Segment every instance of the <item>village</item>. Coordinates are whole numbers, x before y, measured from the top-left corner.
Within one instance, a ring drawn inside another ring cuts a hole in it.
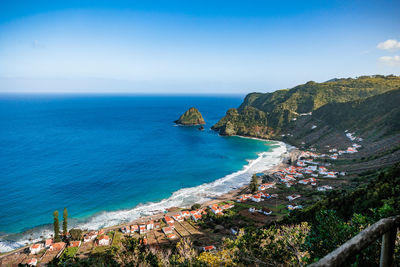
[[[103,251],[111,247],[119,248],[124,238],[129,237],[137,237],[144,246],[169,247],[182,238],[192,238],[199,252],[217,250],[224,237],[237,235],[242,227],[246,225],[252,225],[258,227],[279,219],[295,209],[301,209],[308,204],[313,203],[318,196],[340,185],[347,173],[343,171],[336,171],[332,168],[336,159],[344,154],[356,154],[361,146],[354,141],[362,142],[361,138],[354,137],[354,133],[345,132],[346,136],[354,143],[344,151],[334,148],[327,148],[326,153],[317,153],[314,148],[299,152],[295,161],[271,172],[253,174],[257,181],[257,190],[251,191],[248,186],[241,188],[233,199],[213,202],[213,204],[195,205],[190,209],[174,208],[162,215],[144,218],[134,222],[95,231],[83,231],[79,237],[74,239],[68,232],[65,237],[66,242],[53,242],[52,237],[6,254],[0,255],[1,266],[15,266],[19,264],[31,266],[45,266],[56,258],[71,257],[88,258],[91,254]],[[216,218],[227,218],[221,221]]]

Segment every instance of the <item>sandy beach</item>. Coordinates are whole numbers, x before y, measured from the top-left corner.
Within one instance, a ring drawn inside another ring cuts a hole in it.
[[[141,217],[130,222],[124,223],[118,225],[102,228],[105,230],[115,230],[125,226],[144,223],[151,220],[161,220],[165,216],[170,216],[176,214],[181,210],[186,208],[178,207],[170,207],[166,213],[158,213],[153,215]],[[288,162],[291,160],[292,162],[296,160],[300,154],[300,150],[294,147],[287,145],[288,151],[282,155],[282,159],[281,163],[274,165],[262,172],[266,174],[271,174],[277,171],[289,166]],[[248,184],[243,186],[232,190],[226,193],[200,204],[201,204],[201,207],[206,207],[210,205],[226,201],[233,201],[240,195],[246,193],[248,190]]]

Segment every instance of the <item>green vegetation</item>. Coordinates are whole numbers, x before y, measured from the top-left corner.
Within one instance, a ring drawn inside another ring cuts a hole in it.
[[[76,240],[78,241],[82,239],[82,237],[83,231],[80,229],[72,229],[68,232],[70,232],[71,240]]]
[[[157,249],[144,246],[141,238],[126,237],[122,239],[122,234],[118,232],[114,234],[112,247],[96,247],[89,258],[81,259],[74,257],[76,251],[66,251],[61,258],[52,264],[67,266],[89,266],[93,265],[106,266],[245,266],[303,266],[316,261],[330,252],[370,225],[382,218],[400,214],[400,164],[381,170],[365,172],[359,178],[366,182],[354,190],[343,191],[334,191],[327,193],[323,199],[303,210],[297,210],[292,212],[282,220],[272,225],[267,224],[261,227],[251,219],[241,215],[241,211],[252,205],[244,203],[235,203],[235,207],[221,215],[216,215],[210,212],[203,216],[203,220],[197,224],[205,231],[213,235],[221,235],[225,236],[214,252],[201,252],[196,246],[197,240],[192,241],[186,238],[181,239],[178,243],[169,245],[168,249]],[[380,241],[378,240],[360,254],[348,261],[346,266],[369,266],[378,265],[379,259]],[[235,236],[223,234],[224,230],[238,227],[239,233]],[[400,261],[400,247],[397,243],[395,250],[395,261]],[[278,206],[274,210],[286,209],[283,204]]]
[[[330,126],[343,130],[350,129],[357,129],[358,133],[369,131],[375,131],[384,132],[387,134],[397,133],[400,129],[400,89],[397,89],[378,95],[370,97],[366,99],[362,99],[345,103],[330,103],[318,109],[313,113],[313,117],[317,120],[322,121]]]
[[[253,193],[257,191],[258,189],[258,179],[256,174],[253,174],[249,187],[250,191]]]
[[[183,114],[179,119],[175,121],[175,123],[183,125],[196,125],[205,124],[205,122],[201,114],[196,108],[192,107]]]
[[[66,235],[68,231],[67,227],[68,225],[68,221],[67,223],[68,217],[68,213],[66,208],[64,208],[63,213],[63,234]]]
[[[53,212],[54,222],[53,224],[54,228],[54,240],[55,242],[59,242],[61,241],[59,231],[59,214],[57,210]]]
[[[195,203],[197,204],[195,204],[191,206],[191,210],[195,210],[200,208],[201,206],[202,205]]]
[[[400,77],[394,76],[366,76],[360,77],[356,79],[337,79],[322,83],[309,82],[305,84],[297,86],[291,89],[279,90],[272,93],[252,93],[247,95],[240,107],[237,109],[232,109],[228,110],[226,116],[211,128],[217,130],[224,135],[238,135],[270,138],[282,133],[291,121],[303,113],[313,112],[320,108],[322,109],[319,114],[320,118],[323,118],[323,107],[328,104],[332,104],[332,108],[341,107],[339,103],[343,103],[353,101],[362,101],[370,97],[392,91],[400,88]],[[388,109],[382,109],[381,114],[387,114],[388,117],[381,120],[381,124],[398,129],[398,120],[395,121],[397,113],[387,113]],[[354,111],[357,116],[363,113],[368,105],[366,105]],[[378,102],[373,110],[377,110],[381,106]],[[331,112],[327,112],[330,116],[334,117],[335,113]],[[348,123],[353,122],[353,119],[348,119]],[[367,114],[373,114],[372,110]],[[369,118],[366,114],[363,118]],[[390,103],[397,103],[394,100]],[[390,95],[385,97],[389,99]],[[392,122],[396,123],[392,126]]]

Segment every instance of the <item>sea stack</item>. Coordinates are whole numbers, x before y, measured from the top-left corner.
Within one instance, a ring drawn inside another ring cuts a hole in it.
[[[189,125],[201,125],[205,124],[205,122],[201,114],[197,108],[191,107],[190,109],[186,111],[183,115],[181,115],[179,119],[174,122],[181,125],[191,126]]]

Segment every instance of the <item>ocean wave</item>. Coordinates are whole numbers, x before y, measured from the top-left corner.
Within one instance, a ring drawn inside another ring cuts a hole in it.
[[[84,221],[78,220],[70,220],[70,226],[75,228],[95,230],[128,222],[144,216],[152,215],[163,212],[170,207],[189,207],[195,203],[203,203],[249,183],[252,174],[259,172],[265,171],[282,162],[284,155],[293,148],[281,142],[274,141],[269,144],[274,146],[270,151],[259,153],[257,159],[248,161],[248,164],[238,171],[225,176],[212,182],[203,184],[195,187],[183,188],[173,193],[169,198],[156,202],[149,202],[144,204],[140,204],[133,208],[128,210],[106,211],[95,214]],[[37,227],[23,233],[7,235],[0,237],[0,252],[10,251],[26,244],[42,240],[44,237],[48,237],[53,233],[51,224]]]

